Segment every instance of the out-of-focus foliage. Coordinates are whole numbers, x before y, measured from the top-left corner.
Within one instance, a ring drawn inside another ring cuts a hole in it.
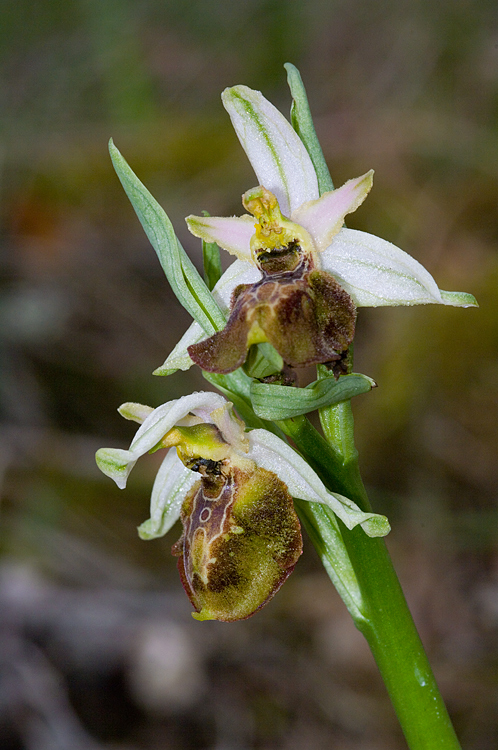
[[[156,405],[206,385],[195,369],[165,379],[150,376],[190,322],[168,288],[157,261],[111,167],[106,144],[110,136],[169,215],[190,255],[199,266],[202,249],[186,230],[182,217],[205,209],[217,216],[243,212],[239,197],[255,180],[218,98],[223,87],[243,83],[258,89],[287,112],[290,102],[282,64],[289,59],[301,69],[321,140],[336,184],[374,167],[375,189],[349,225],[385,237],[417,257],[445,289],[467,289],[479,298],[480,310],[435,308],[361,310],[355,347],[356,369],[374,378],[380,386],[355,403],[362,466],[378,513],[387,512],[393,523],[389,544],[464,746],[470,750],[494,750],[498,744],[498,511],[495,497],[498,477],[498,42],[495,1],[386,2],[309,0],[205,1],[132,0],[2,0],[0,30],[1,186],[0,379],[2,499],[0,525],[0,745],[6,750],[214,748],[397,750],[404,746],[374,663],[308,545],[293,577],[263,614],[237,625],[192,623],[169,550],[179,531],[150,544],[139,541],[135,527],[145,519],[157,456],[137,468],[125,497],[96,470],[92,454],[101,444],[127,445],[133,430],[114,409],[128,399]]]

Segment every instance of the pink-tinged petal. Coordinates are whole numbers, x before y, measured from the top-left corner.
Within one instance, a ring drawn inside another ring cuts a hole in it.
[[[317,199],[319,195],[317,177],[310,157],[303,143],[286,118],[260,93],[245,86],[239,85],[225,90],[222,95],[223,104],[228,112],[240,142],[248,157],[257,176],[259,184],[264,186],[276,196],[283,214],[287,217],[304,202]]]
[[[358,178],[349,180],[342,187],[324,194],[317,200],[308,202],[296,209],[292,214],[292,220],[306,229],[311,235],[318,251],[322,252],[329,246],[333,238],[340,230],[343,225],[345,216],[355,211],[365,199],[371,189],[373,180],[373,169]]]
[[[188,228],[191,233],[207,242],[214,242],[228,252],[236,256],[241,260],[251,262],[250,240],[255,231],[255,218],[246,214],[240,217],[202,217],[190,215],[186,219]]]

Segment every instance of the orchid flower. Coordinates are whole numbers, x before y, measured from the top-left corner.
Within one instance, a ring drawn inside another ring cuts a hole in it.
[[[140,538],[151,539],[164,536],[181,517],[184,532],[171,551],[179,557],[178,566],[183,585],[200,619],[238,620],[250,616],[270,599],[292,571],[302,550],[300,527],[291,498],[325,504],[350,530],[358,525],[371,537],[386,535],[391,527],[384,516],[363,512],[348,498],[328,491],[314,471],[290,446],[275,435],[261,428],[246,432],[244,424],[234,415],[231,403],[215,392],[199,392],[166,403],[155,409],[135,403],[123,404],[118,411],[126,418],[141,424],[128,450],[105,448],[98,451],[96,457],[99,468],[121,488],[125,487],[129,474],[139,457],[162,448],[169,449],[160,467],[152,490],[150,518],[139,527]],[[336,522],[339,589],[348,566],[347,552],[341,547],[339,527]]]
[[[221,310],[229,319],[226,327],[206,340],[206,330],[197,322],[193,323],[156,374],[166,374],[177,369],[187,370],[194,360],[204,368],[226,373],[243,363],[248,348],[252,343],[271,342],[287,363],[293,365],[340,360],[354,333],[355,307],[426,304],[435,303],[465,307],[477,305],[473,296],[466,293],[441,291],[427,270],[411,256],[389,242],[365,232],[343,228],[345,215],[356,210],[366,197],[372,185],[372,171],[320,196],[314,166],[303,143],[288,121],[261,93],[241,85],[224,90],[222,98],[238,137],[253,167],[260,185],[244,195],[243,202],[249,213],[239,217],[187,217],[187,224],[192,233],[208,242],[214,242],[238,258],[219,280],[212,293]],[[300,290],[279,305],[266,303],[270,294],[266,282],[271,274],[295,274],[300,261],[306,265],[298,274],[300,279],[312,271],[316,283],[312,292]],[[295,312],[303,303],[318,311],[318,326]],[[287,309],[295,328],[283,332],[279,320]]]

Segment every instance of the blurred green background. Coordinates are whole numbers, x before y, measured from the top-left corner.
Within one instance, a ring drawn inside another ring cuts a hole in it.
[[[256,182],[218,97],[226,86],[242,83],[261,90],[286,114],[291,106],[282,63],[292,61],[303,75],[320,138],[336,184],[375,168],[375,186],[364,206],[348,220],[349,226],[378,234],[410,252],[428,268],[442,288],[473,292],[481,303],[478,311],[435,307],[360,310],[354,368],[375,378],[380,387],[354,402],[361,464],[376,510],[389,514],[393,528],[388,544],[461,740],[467,750],[494,750],[498,745],[498,258],[498,9],[490,0],[333,1],[261,0],[239,2],[163,0],[0,0],[1,105],[0,468],[0,745],[3,750],[188,750],[201,747],[217,750],[401,750],[405,745],[370,653],[322,570],[309,542],[293,576],[270,604],[251,620],[231,625],[193,622],[169,551],[180,530],[157,542],[140,542],[135,527],[146,518],[157,457],[139,463],[123,493],[97,471],[92,455],[102,445],[127,446],[135,430],[115,410],[125,399],[156,405],[206,385],[195,369],[166,379],[152,376],[190,322],[168,288],[157,261],[111,167],[106,145],[110,136],[169,215],[190,256],[199,264],[201,248],[186,230],[183,216],[205,210],[222,216],[242,212],[239,196]]]

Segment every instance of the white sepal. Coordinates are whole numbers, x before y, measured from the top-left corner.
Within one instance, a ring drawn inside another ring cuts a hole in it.
[[[168,452],[157,474],[152,491],[150,509],[150,518],[138,527],[138,532],[141,539],[148,540],[164,536],[169,531],[180,516],[181,507],[187,493],[199,479],[199,475],[185,467],[177,455],[176,449],[172,448]]]
[[[324,503],[341,519],[349,530],[360,524],[368,536],[374,537],[387,535],[391,529],[387,517],[376,514],[364,512],[352,501],[341,495],[329,492],[318,476],[302,457],[298,454],[288,445],[274,434],[262,429],[256,429],[249,433],[250,448],[247,457],[253,460],[260,466],[275,473],[287,486],[291,495],[306,501]]]
[[[322,268],[332,274],[353,299],[357,306],[370,306],[413,305],[434,303],[460,305],[472,305],[472,295],[456,294],[443,297],[433,277],[419,262],[396,246],[378,237],[365,232],[343,228],[334,238],[331,244],[320,256]]]
[[[225,90],[222,95],[223,104],[228,112],[240,142],[248,157],[257,176],[259,184],[264,186],[276,196],[283,214],[288,217],[301,204],[319,197],[317,177],[310,157],[303,143],[286,118],[259,92],[240,85]]]
[[[162,376],[168,375],[177,370],[187,371],[194,364],[188,353],[188,347],[205,340],[206,334],[203,328],[195,321],[194,321],[168,356],[163,364],[154,370],[153,375]]]
[[[125,488],[129,474],[139,456],[135,458],[133,453],[128,450],[108,448],[101,448],[96,453],[96,462],[99,469],[107,476],[114,480],[117,486],[121,489]]]

